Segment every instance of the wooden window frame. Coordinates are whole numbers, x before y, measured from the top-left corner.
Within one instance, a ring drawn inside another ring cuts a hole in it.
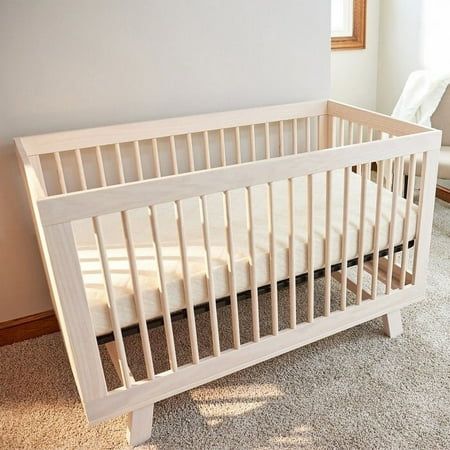
[[[341,50],[366,49],[366,18],[367,0],[353,0],[353,32],[352,36],[347,36],[331,37],[331,46],[332,50]]]

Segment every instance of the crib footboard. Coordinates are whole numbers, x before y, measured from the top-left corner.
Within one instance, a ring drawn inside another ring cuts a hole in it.
[[[130,418],[131,442],[138,443],[149,437],[153,403],[383,315],[386,332],[392,336],[401,332],[399,309],[423,298],[430,243],[440,137],[440,132],[334,102],[326,101],[274,107],[134,125],[56,135],[54,139],[38,137],[17,139],[56,309],[77,385],[89,421],[93,423],[126,413],[134,413]],[[96,236],[107,296],[113,341],[107,345],[117,369],[123,386],[108,389],[80,265],[72,224],[80,219],[91,219]],[[126,245],[146,377],[138,379],[131,373],[102,228],[103,217],[119,212]],[[155,370],[152,343],[149,335],[129,211],[147,207],[157,262],[159,296],[169,369],[159,373]],[[192,362],[180,364],[176,346],[163,260],[163,244],[160,240],[158,204],[174,203],[180,247],[184,299]],[[209,311],[211,354],[203,355],[199,350],[185,226],[187,212],[183,206],[187,199],[199,199]],[[209,226],[208,195],[222,194],[226,235],[228,291],[230,301],[231,349],[222,347],[216,300]],[[254,228],[255,205],[254,188],[262,185],[267,187],[269,275],[270,295],[270,332],[263,335],[261,331]],[[244,341],[240,327],[239,290],[233,223],[232,191],[243,190],[246,202],[251,338]],[[300,226],[295,206],[299,195],[304,195],[306,207],[303,215],[307,231],[306,260],[307,288],[304,296],[298,295],[296,284],[299,265],[296,232]],[[314,250],[317,235],[315,179],[324,176],[324,223],[320,225],[323,236],[323,284],[319,295],[315,273],[318,268]],[[283,270],[276,256],[279,234],[287,232],[288,321],[284,323],[279,316],[279,281]],[[68,193],[59,152],[75,151],[80,187]],[[96,148],[101,186],[89,189],[80,149]],[[274,184],[287,182],[287,230],[277,229],[275,215]],[[50,196],[41,164],[44,154],[55,154],[56,170],[62,192]],[[103,160],[98,158],[102,145],[113,145],[119,183],[107,186]],[[120,147],[124,142],[134,142],[137,179],[126,183]],[[139,141],[149,140],[155,172],[151,178],[145,178]],[[336,188],[333,174],[338,172],[342,183],[342,211],[337,222],[333,219],[332,196]],[[167,136],[172,172],[164,176],[158,157],[158,142]],[[183,173],[177,163],[176,136],[186,136],[187,168]],[[351,256],[350,229],[357,227],[357,263],[353,276],[346,264]],[[348,223],[354,195],[350,180],[359,175],[357,198],[359,218],[355,223]],[[210,157],[211,130],[218,130],[218,161],[215,167]],[[333,259],[332,246],[337,226],[339,236],[340,266]],[[195,167],[195,154],[197,144],[205,154],[202,168]],[[229,163],[228,140],[225,130],[232,130],[233,163]],[[387,247],[382,243],[381,234],[383,217],[388,222]],[[367,220],[368,201],[375,201],[373,223]],[[332,303],[335,279],[339,282],[339,301]],[[389,196],[389,210],[383,210],[383,196]],[[299,317],[299,304],[305,305],[305,317]],[[304,190],[300,191],[296,182],[304,179]],[[402,251],[397,257],[394,248],[400,244]],[[369,197],[369,184],[373,187],[374,197]],[[407,244],[412,238],[415,247],[410,250]]]

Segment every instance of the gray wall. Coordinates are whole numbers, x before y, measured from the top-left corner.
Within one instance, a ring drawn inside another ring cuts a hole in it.
[[[0,0],[0,253],[2,257],[0,268],[0,322],[51,308],[46,285],[23,188],[16,162],[12,142],[14,136],[188,114],[329,97],[329,0],[165,0]]]
[[[391,114],[409,75],[413,70],[423,69],[423,10],[424,0],[381,0],[380,7],[380,17],[378,69],[377,104],[377,110],[387,114]]]

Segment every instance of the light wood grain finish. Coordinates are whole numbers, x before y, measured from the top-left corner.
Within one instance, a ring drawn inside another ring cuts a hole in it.
[[[348,259],[348,237],[349,215],[350,189],[350,182],[351,168],[347,166],[344,170],[344,190],[343,213],[342,236],[342,263],[343,261],[341,272],[342,276],[341,287],[341,293],[340,306],[341,310],[345,310],[347,303],[347,266],[346,262]]]
[[[202,229],[205,248],[205,255],[206,271],[208,291],[208,298],[210,311],[211,333],[212,333],[213,349],[214,356],[220,356],[220,345],[218,327],[218,322],[216,306],[215,286],[211,252],[208,211],[207,200],[206,196],[201,196],[201,213]]]
[[[371,298],[374,300],[377,296],[378,270],[379,259],[380,241],[380,226],[382,210],[383,185],[384,177],[384,171],[385,161],[379,161],[377,164],[377,196],[376,200],[375,223],[374,233],[373,264],[374,269],[372,274],[371,285]]]
[[[401,174],[400,171],[400,158],[395,158],[394,165],[394,170],[393,193],[391,211],[390,219],[389,232],[389,237],[388,268],[387,275],[386,294],[389,294],[391,290],[392,276],[393,267],[394,263],[394,240],[395,230],[397,223],[397,214],[398,190],[399,182]]]
[[[332,101],[320,101],[214,114],[36,136],[16,140],[21,169],[24,174],[42,253],[69,357],[88,418],[93,422],[130,412],[131,441],[138,444],[149,437],[153,404],[158,401],[379,316],[387,316],[390,334],[397,334],[399,327],[393,313],[423,297],[429,248],[440,136],[439,132]],[[71,222],[80,219],[92,220],[97,239],[115,342],[109,345],[124,385],[108,393],[85,292]],[[120,213],[130,271],[131,284],[148,377],[137,382],[129,371],[109,265],[107,247],[101,225],[101,215]],[[170,368],[167,372],[155,374],[146,322],[129,210],[145,207],[148,211],[157,271],[160,304]],[[165,268],[165,250],[159,229],[158,204],[173,204],[179,241],[186,314],[192,353],[192,364],[179,365],[168,295]],[[190,269],[190,247],[187,241],[184,199],[197,198],[199,203],[212,343],[211,355],[201,358],[198,347]],[[210,193],[222,195],[225,224],[233,348],[223,351],[220,343],[207,197]],[[247,214],[248,262],[251,298],[252,341],[241,343],[239,323],[237,258],[234,240],[232,190],[245,188]],[[272,334],[261,337],[258,292],[260,284],[256,267],[255,209],[253,186],[267,185],[268,239]],[[412,274],[408,272],[406,243],[413,205],[414,177],[410,176],[402,233],[404,247],[401,267],[394,262],[394,234],[398,212],[401,160],[409,157],[412,176],[416,154],[424,151]],[[296,237],[298,195],[306,195],[307,209],[301,213],[307,225],[307,249],[308,291],[306,300],[307,320],[297,325],[296,260],[299,249]],[[352,167],[360,167],[358,263],[356,283],[348,279],[349,219],[352,197],[350,181]],[[336,219],[331,216],[333,196],[333,171],[344,171],[344,189],[341,244],[341,270],[332,274],[331,247]],[[366,255],[364,237],[369,167],[373,160],[378,162],[373,262],[362,263]],[[278,317],[278,278],[281,271],[279,244],[283,239],[289,244],[286,258],[289,286],[289,326],[283,329]],[[288,228],[274,225],[278,206],[274,202],[273,183],[288,179]],[[62,194],[47,196],[45,172],[38,155],[52,154]],[[325,174],[325,223],[321,224],[315,216],[314,191],[317,174]],[[325,270],[324,316],[315,316],[314,275],[317,268]],[[74,152],[81,191],[67,193],[74,185],[66,182],[64,166],[72,154],[61,156],[64,151]],[[379,258],[381,217],[390,214],[389,258]],[[313,248],[319,236],[320,226],[324,226],[324,265],[315,268]],[[101,187],[91,187],[99,182],[86,179],[85,169],[90,160],[88,147],[95,149],[96,168]],[[332,276],[341,282],[340,310],[331,312]],[[391,211],[382,211],[385,181],[394,194]],[[363,289],[364,270],[373,276],[370,294]],[[295,192],[295,179],[306,177],[306,192]],[[393,187],[385,173],[391,161],[395,161]],[[356,294],[356,305],[347,305],[347,290]],[[386,293],[377,295],[376,287],[379,280],[386,285]],[[131,162],[132,174],[124,169],[124,163]],[[149,163],[154,172],[146,179]],[[375,134],[390,138],[373,140]],[[218,158],[221,167],[211,168]],[[115,167],[107,158],[115,156]]]
[[[401,272],[400,287],[404,288],[405,284],[407,268],[408,258],[408,251],[407,240],[408,232],[410,224],[411,216],[411,209],[413,204],[414,190],[416,170],[416,155],[414,154],[410,156],[408,174],[407,197],[405,208],[405,217],[403,225],[402,241],[404,246],[402,251],[401,268]]]
[[[365,231],[366,209],[367,180],[368,177],[369,167],[368,163],[361,166],[361,180],[360,203],[360,213],[359,211],[360,218],[358,234],[358,255],[357,278],[357,285],[356,300],[357,304],[360,304],[362,300],[363,278],[364,269],[364,250],[365,244],[364,239]]]
[[[403,332],[402,320],[400,311],[394,311],[382,316],[383,323],[384,333],[391,338],[399,337]]]

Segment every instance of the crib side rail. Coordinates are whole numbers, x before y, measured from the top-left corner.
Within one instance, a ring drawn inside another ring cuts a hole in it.
[[[428,131],[429,129],[414,123],[400,120],[384,114],[367,110],[336,101],[329,100],[328,102],[327,115],[338,117],[345,120],[372,128],[394,136],[400,136]]]
[[[387,140],[376,141],[323,150],[316,152],[298,154],[283,158],[266,160],[232,166],[216,168],[204,171],[181,174],[162,178],[141,181],[55,196],[39,200],[38,205],[42,223],[46,225],[61,223],[172,201],[209,194],[296,177],[325,172],[350,166],[366,164],[375,161],[386,160],[422,152],[427,149],[439,148],[441,135],[436,130],[421,133],[402,136],[395,139],[395,144]]]

